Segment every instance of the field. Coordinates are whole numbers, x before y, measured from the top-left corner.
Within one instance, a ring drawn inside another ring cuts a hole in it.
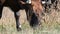
[[[60,34],[60,10],[59,11],[54,9],[50,11],[52,12],[48,14],[49,13],[45,13],[45,16],[42,16],[44,20],[41,20],[42,23],[40,27],[36,28],[35,30],[30,27],[29,23],[26,18],[26,14],[24,10],[20,10],[19,13],[21,17],[20,18],[21,22],[20,20],[22,26],[22,30],[18,32],[16,29],[16,24],[14,16],[14,14],[10,8],[6,7],[4,7],[3,10],[2,18],[0,20],[0,34]],[[60,7],[58,7],[59,9],[60,9]]]

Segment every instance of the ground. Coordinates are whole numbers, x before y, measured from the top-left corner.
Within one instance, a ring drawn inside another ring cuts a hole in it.
[[[18,32],[16,29],[16,24],[14,16],[14,14],[10,8],[6,7],[4,7],[3,10],[2,19],[0,19],[0,34],[60,34],[60,9],[59,11],[54,9],[52,10],[51,8],[51,13],[47,14],[49,13],[45,13],[45,16],[41,16],[43,17],[43,20],[41,20],[42,24],[41,23],[41,27],[39,27],[36,29],[35,30],[30,27],[29,23],[26,18],[26,14],[24,10],[20,10],[19,13],[21,17],[20,17],[22,28],[22,30]],[[58,6],[58,8],[59,8],[59,7]]]

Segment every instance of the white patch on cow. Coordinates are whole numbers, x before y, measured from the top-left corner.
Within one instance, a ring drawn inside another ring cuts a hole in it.
[[[18,26],[21,28],[21,25]]]
[[[43,1],[42,0],[42,4],[45,4],[47,2]]]
[[[31,4],[31,0],[28,0],[25,2]]]

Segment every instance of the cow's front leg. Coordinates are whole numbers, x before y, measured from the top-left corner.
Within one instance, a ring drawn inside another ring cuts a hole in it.
[[[18,12],[16,12],[14,13],[16,21],[16,25],[17,31],[20,31],[21,30],[21,26],[19,20],[19,16]]]
[[[2,6],[0,2],[0,20],[2,16],[3,4]]]

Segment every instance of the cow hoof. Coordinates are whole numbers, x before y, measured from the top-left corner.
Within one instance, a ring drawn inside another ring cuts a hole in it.
[[[1,15],[0,18],[1,20]]]
[[[18,27],[17,31],[21,31],[23,29],[19,28]]]

